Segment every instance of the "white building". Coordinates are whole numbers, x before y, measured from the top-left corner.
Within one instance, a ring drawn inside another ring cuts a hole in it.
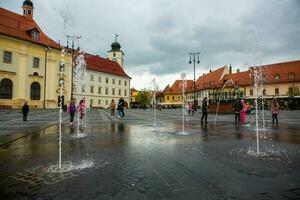
[[[107,55],[107,59],[103,58],[98,55],[94,55],[88,54],[85,55],[87,78],[87,85],[83,88],[77,88],[74,92],[74,97],[78,103],[84,96],[86,99],[86,108],[92,107],[105,108],[109,107],[110,103],[113,98],[116,104],[121,97],[129,104],[130,102],[130,83],[131,77],[128,76],[124,70],[123,59],[124,53],[122,52],[120,44],[116,41],[111,45],[111,49]]]

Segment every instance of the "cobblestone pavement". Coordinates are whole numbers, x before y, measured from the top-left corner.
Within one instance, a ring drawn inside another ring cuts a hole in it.
[[[34,133],[10,142],[0,147],[0,199],[139,199],[143,200],[200,199],[272,199],[293,200],[300,199],[300,136],[299,111],[282,111],[279,116],[279,126],[270,124],[270,115],[266,113],[264,129],[261,121],[259,131],[261,157],[256,157],[256,132],[253,115],[247,115],[247,124],[243,126],[233,124],[233,115],[219,115],[215,124],[213,115],[209,115],[209,123],[201,125],[199,121],[200,113],[188,116],[185,122],[185,131],[182,133],[182,124],[181,113],[179,109],[157,111],[157,126],[154,125],[154,110],[126,110],[125,118],[111,117],[108,111],[102,110],[88,110],[87,115],[87,127],[70,126],[67,121],[68,115],[64,115],[65,121],[63,125],[62,162],[63,169],[73,169],[56,172],[59,151],[58,138],[57,111],[34,111],[25,126],[17,117],[21,115],[15,111],[8,113],[1,111],[0,136],[7,137],[33,129]],[[77,138],[77,133],[86,134],[86,137]]]

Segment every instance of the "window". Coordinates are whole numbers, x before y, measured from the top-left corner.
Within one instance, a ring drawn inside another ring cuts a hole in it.
[[[31,10],[28,10],[28,15],[31,15],[32,14]]]
[[[280,75],[279,74],[275,74],[274,79],[276,80],[280,80]]]
[[[108,100],[107,101],[106,99],[105,104],[108,105]]]
[[[266,95],[266,89],[263,89],[262,94],[265,95]]]
[[[94,86],[90,86],[90,93],[94,93]]]
[[[39,39],[39,35],[37,31],[36,30],[32,30],[31,33],[31,37],[34,39],[38,40]]]
[[[94,76],[92,74],[90,77],[90,81],[94,81]]]
[[[115,88],[113,88],[112,91],[112,95],[115,95]]]
[[[4,51],[3,58],[3,62],[6,63],[11,63],[12,61],[12,53],[8,51]]]
[[[2,81],[1,79],[0,86],[0,99],[12,99],[12,94],[13,84],[11,80],[7,79],[3,79]]]
[[[33,67],[35,68],[39,68],[39,63],[40,59],[36,57],[34,57],[33,60]]]
[[[167,96],[167,100],[169,100],[169,96]]]
[[[93,103],[93,99],[90,99],[90,107],[92,107]]]
[[[30,95],[30,99],[33,100],[40,100],[40,84],[37,82],[33,82],[31,85]]]
[[[124,90],[124,96],[127,96],[127,90]]]
[[[121,80],[119,80],[119,85],[121,85]]]
[[[250,94],[252,97],[253,93],[253,90],[251,88],[250,90]]]
[[[115,79],[114,80],[113,78],[112,83],[115,84]]]
[[[102,104],[101,103],[101,100],[98,100],[98,105]]]
[[[127,86],[127,81],[124,81],[124,85]]]
[[[107,77],[106,79],[106,83],[109,83],[109,79]]]
[[[114,51],[113,53],[113,57],[116,57],[116,53]]]
[[[172,100],[174,100],[174,96],[172,96]]]
[[[293,88],[291,86],[289,89],[289,94],[293,94]]]
[[[118,91],[119,96],[121,96],[121,89],[119,89],[119,93]]]
[[[100,87],[98,87],[98,94],[102,94],[101,93],[102,88]]]
[[[98,82],[102,83],[101,82],[101,77],[99,75],[98,80]]]
[[[295,74],[292,72],[291,71],[288,75],[288,79],[290,79],[291,80],[295,78]]]
[[[35,76],[39,76],[38,72],[34,72],[33,75]]]
[[[105,88],[105,94],[108,95],[108,88]]]
[[[82,93],[85,93],[85,89],[86,88],[82,87]]]
[[[279,95],[279,88],[275,88],[275,95]]]

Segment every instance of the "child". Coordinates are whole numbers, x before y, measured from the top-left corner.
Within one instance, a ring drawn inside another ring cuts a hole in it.
[[[116,105],[114,101],[114,100],[113,98],[110,104],[111,114],[111,116],[115,116],[115,111]]]

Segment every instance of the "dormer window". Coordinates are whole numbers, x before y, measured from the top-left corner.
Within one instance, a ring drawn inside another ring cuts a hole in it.
[[[39,38],[39,34],[36,30],[32,30],[31,33],[31,37],[34,39],[38,40]]]
[[[291,80],[295,78],[295,74],[292,72],[291,71],[288,75],[288,79]]]
[[[274,79],[276,80],[280,80],[280,75],[279,74],[275,74]]]

